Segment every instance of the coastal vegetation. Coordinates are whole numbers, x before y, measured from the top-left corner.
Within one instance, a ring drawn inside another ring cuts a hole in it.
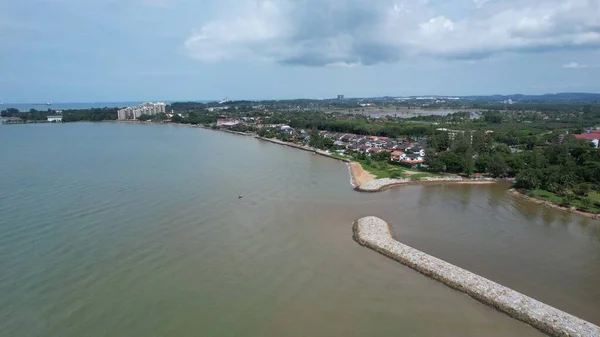
[[[594,96],[563,94],[542,97],[509,97],[520,102],[508,102],[492,97],[455,100],[375,99],[345,100],[233,101],[222,103],[179,102],[170,104],[167,108],[168,114],[141,115],[139,121],[168,122],[218,128],[217,121],[222,118],[240,121],[228,129],[235,131],[256,133],[260,136],[322,149],[340,158],[356,161],[378,178],[412,177],[416,179],[433,175],[448,174],[470,177],[480,176],[513,179],[518,189],[531,196],[591,212],[599,212],[600,204],[597,196],[600,189],[600,152],[590,142],[573,137],[600,124],[600,104]],[[417,165],[404,165],[391,159],[389,150],[373,153],[348,149],[346,145],[326,136],[323,132],[387,138],[397,144],[417,144],[424,149],[424,163]],[[61,111],[63,122],[113,120],[117,118],[117,107]],[[3,117],[31,121],[41,121],[59,112],[53,110],[20,112],[16,109],[9,108],[0,112]],[[433,112],[437,109],[456,109],[446,114],[405,115],[406,111],[416,110]],[[295,132],[281,132],[268,125],[287,125]]]

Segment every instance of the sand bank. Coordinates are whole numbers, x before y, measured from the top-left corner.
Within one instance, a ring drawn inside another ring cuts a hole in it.
[[[512,317],[522,321],[551,336],[600,336],[600,327],[555,308],[461,268],[396,241],[393,237],[388,224],[384,221],[375,217],[365,217],[356,221],[353,227],[354,238],[359,244],[368,247],[450,287],[465,293],[483,303],[491,306],[503,312]]]

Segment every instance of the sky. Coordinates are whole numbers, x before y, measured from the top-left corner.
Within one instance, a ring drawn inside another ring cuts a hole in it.
[[[111,102],[152,100],[255,99],[330,98],[342,93],[348,97],[435,95],[538,94],[562,92],[600,92],[600,0],[0,0],[0,102],[23,103],[48,102]]]

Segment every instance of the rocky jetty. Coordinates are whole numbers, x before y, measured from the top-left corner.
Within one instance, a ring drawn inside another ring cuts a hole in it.
[[[492,306],[514,318],[522,321],[551,336],[600,336],[600,327],[569,314],[475,274],[401,243],[393,238],[389,225],[384,221],[375,217],[365,217],[356,221],[353,228],[354,232],[354,239],[359,243],[399,262],[457,290],[465,293],[483,303]]]
[[[456,176],[449,177],[426,177],[416,180],[408,178],[401,178],[395,179],[387,178],[377,179],[356,187],[356,190],[364,192],[377,192],[395,186],[405,185],[422,184],[445,183],[457,183],[472,184],[493,183],[497,181],[497,180],[490,178],[469,179]]]

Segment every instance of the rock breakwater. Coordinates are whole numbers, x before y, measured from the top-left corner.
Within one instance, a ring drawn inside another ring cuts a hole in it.
[[[408,178],[400,178],[396,179],[388,178],[377,179],[357,187],[356,190],[364,192],[377,192],[391,187],[404,185],[421,184],[446,183],[480,184],[488,184],[497,182],[497,180],[491,178],[469,179],[454,176],[452,177],[426,177],[416,180]]]
[[[569,314],[475,274],[401,243],[394,239],[388,224],[381,219],[374,217],[365,217],[356,221],[353,226],[354,238],[358,243],[374,250],[457,290],[465,293],[483,303],[491,306],[517,319],[529,324],[539,330],[552,336],[600,336],[600,327]]]

